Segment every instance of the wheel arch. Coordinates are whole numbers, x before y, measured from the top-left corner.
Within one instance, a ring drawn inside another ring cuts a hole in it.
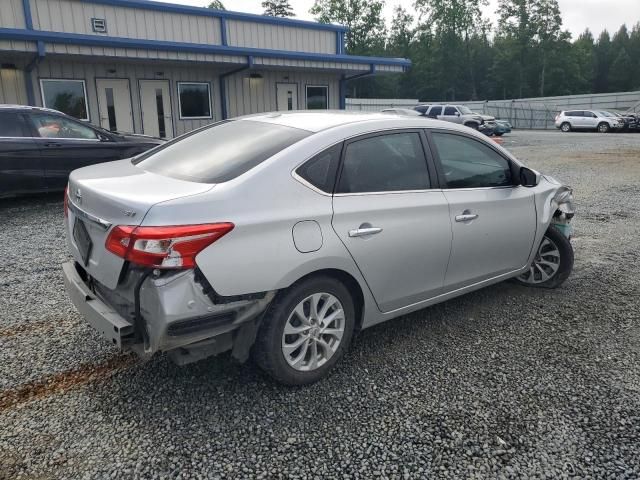
[[[355,327],[356,331],[360,330],[363,324],[365,307],[365,300],[363,288],[355,277],[346,271],[336,268],[324,268],[306,274],[296,280],[286,287],[288,289],[295,285],[311,278],[320,277],[329,277],[343,284],[348,290],[352,296],[356,317],[356,323]]]

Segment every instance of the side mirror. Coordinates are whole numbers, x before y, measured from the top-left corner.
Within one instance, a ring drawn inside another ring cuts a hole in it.
[[[456,112],[455,115],[459,117],[461,115],[460,112]]]
[[[538,185],[540,181],[540,174],[533,170],[523,166],[520,169],[520,185],[527,187],[534,187]]]
[[[99,133],[98,136],[100,141],[103,142],[109,142],[113,140],[107,136],[101,133]]]

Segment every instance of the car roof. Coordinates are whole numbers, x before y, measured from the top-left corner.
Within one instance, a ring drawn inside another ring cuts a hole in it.
[[[57,110],[52,109],[43,107],[31,106],[27,105],[7,104],[0,104],[0,110],[15,110],[34,111],[38,111],[50,113],[54,113],[62,115],[66,115],[64,113]]]
[[[276,124],[316,132],[349,124],[382,121],[390,126],[413,128],[417,126],[423,128],[427,127],[442,128],[447,124],[441,121],[428,119],[422,116],[395,115],[389,113],[330,110],[320,112],[300,111],[276,112],[238,117],[240,121],[248,120]]]

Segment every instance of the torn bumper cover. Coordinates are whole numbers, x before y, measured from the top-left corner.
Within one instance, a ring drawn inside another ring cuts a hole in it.
[[[552,205],[555,209],[552,221],[552,225],[559,229],[566,238],[571,239],[573,233],[573,229],[571,222],[575,214],[575,207],[573,201],[573,193],[571,188],[563,185],[555,194],[552,200]]]
[[[262,314],[275,295],[275,291],[226,299],[213,296],[210,291],[211,287],[191,270],[154,275],[151,271],[130,269],[121,279],[116,290],[111,290],[94,281],[77,262],[68,262],[63,265],[63,274],[66,288],[75,306],[91,326],[112,343],[123,350],[132,350],[142,357],[149,357],[157,351],[170,351],[173,359],[178,363],[187,363],[232,349],[235,357],[242,361],[246,360]]]

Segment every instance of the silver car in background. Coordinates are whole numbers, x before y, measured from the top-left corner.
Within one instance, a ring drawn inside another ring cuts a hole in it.
[[[624,121],[610,112],[594,110],[572,110],[570,111],[563,111],[558,114],[555,119],[555,127],[566,133],[575,130],[586,130],[597,131],[601,133],[607,133],[613,131],[621,131],[624,127]]]
[[[243,362],[252,353],[257,364],[281,383],[308,384],[324,376],[342,357],[356,331],[510,278],[530,286],[557,287],[569,276],[573,263],[570,222],[573,212],[571,189],[526,167],[505,150],[469,128],[418,117],[382,114],[292,112],[256,115],[218,123],[196,130],[136,158],[79,169],[71,174],[65,201],[65,221],[68,244],[73,260],[63,265],[66,287],[73,302],[89,323],[114,345],[145,357],[166,350],[177,363],[184,364],[226,351]]]

